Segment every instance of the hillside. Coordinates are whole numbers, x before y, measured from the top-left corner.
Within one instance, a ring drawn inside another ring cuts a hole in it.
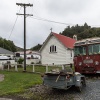
[[[20,47],[16,46],[16,51],[23,51],[24,49]]]
[[[87,25],[89,24],[85,23],[83,26],[79,26],[78,24],[74,26],[70,27],[69,25],[68,27],[64,29],[65,30],[60,33],[60,34],[73,38],[73,35],[77,35],[78,40],[84,39],[87,38],[96,37],[100,37],[100,28],[92,27]]]

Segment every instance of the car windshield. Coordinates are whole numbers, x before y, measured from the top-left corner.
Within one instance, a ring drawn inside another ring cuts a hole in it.
[[[79,47],[75,47],[74,52],[75,57],[76,56],[81,55],[86,55],[86,47],[84,46],[77,46]]]
[[[89,45],[88,50],[89,55],[96,54],[100,54],[100,44],[91,44],[93,45]]]

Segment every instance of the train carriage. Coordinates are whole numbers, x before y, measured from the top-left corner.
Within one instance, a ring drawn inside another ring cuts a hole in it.
[[[90,74],[89,73],[93,74],[93,73],[97,74],[95,73],[100,73],[100,38],[96,37],[95,38],[91,38],[85,39],[78,41],[74,44],[74,61],[75,71],[78,72],[82,73],[86,73]]]

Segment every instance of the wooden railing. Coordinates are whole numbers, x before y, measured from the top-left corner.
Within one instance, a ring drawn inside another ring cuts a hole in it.
[[[46,72],[51,71],[49,70],[53,68],[57,68],[64,69],[66,65],[67,67],[71,65],[70,64],[64,65],[49,65],[45,64],[47,65],[37,64],[28,64],[26,68],[26,71],[31,72],[39,72],[43,71],[41,72]],[[3,65],[2,66],[1,70],[13,71],[23,71],[24,69],[23,65],[24,66],[23,64],[5,64]],[[40,68],[40,71],[36,71],[37,70],[37,66],[39,70]],[[6,66],[6,67],[5,68],[5,66]],[[13,66],[13,67],[12,68],[12,66]],[[19,68],[19,66],[20,66],[20,67]],[[12,69],[13,69],[14,70],[12,70]]]

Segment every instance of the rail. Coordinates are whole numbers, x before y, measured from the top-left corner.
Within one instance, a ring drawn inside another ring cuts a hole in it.
[[[58,68],[63,69],[67,66],[68,68],[68,66],[72,67],[72,65],[71,64],[57,65],[52,65],[44,64],[46,65],[42,64],[27,64],[26,67],[27,65],[26,70],[27,71],[28,70],[30,72],[48,72],[53,68]],[[23,65],[24,66],[23,64],[2,64],[1,70],[14,71],[23,71],[24,69]],[[37,68],[39,69],[41,70],[37,70]],[[6,67],[5,68],[5,66],[6,66]],[[20,67],[19,68],[19,66],[20,66]]]

